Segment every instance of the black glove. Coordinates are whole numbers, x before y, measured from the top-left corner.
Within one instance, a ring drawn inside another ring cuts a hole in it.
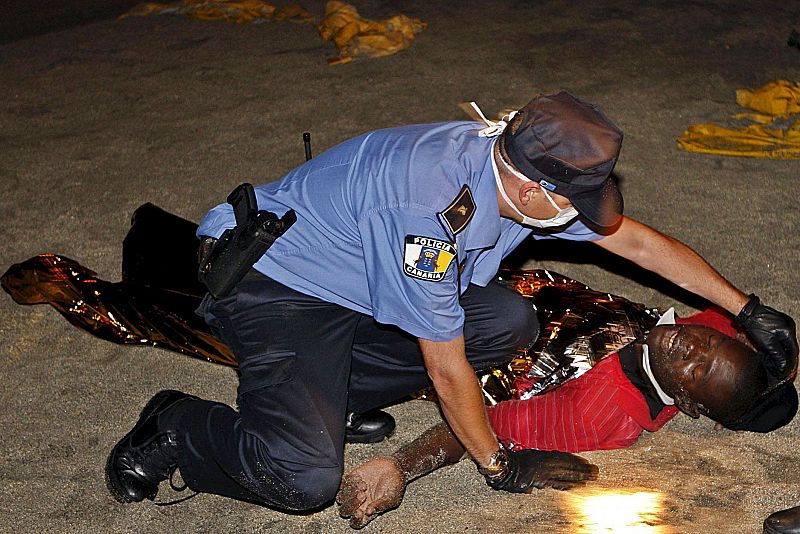
[[[736,317],[736,322],[741,325],[760,350],[764,352],[766,357],[764,362],[765,366],[770,373],[779,378],[785,378],[796,371],[798,356],[798,346],[795,322],[791,317],[768,306],[764,306],[756,295],[751,294],[747,303]]]
[[[584,484],[588,480],[596,480],[599,468],[580,457],[569,453],[550,451],[528,450],[506,450],[508,460],[507,468],[503,474],[495,477],[486,477],[488,485],[494,489],[517,493],[530,493],[535,489],[541,489],[547,487],[562,490],[568,490]]]

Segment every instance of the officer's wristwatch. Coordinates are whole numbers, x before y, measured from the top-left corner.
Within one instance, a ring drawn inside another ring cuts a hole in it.
[[[501,443],[498,450],[490,456],[489,462],[486,466],[482,467],[478,464],[478,472],[488,479],[493,479],[505,475],[508,469],[508,456],[505,449]]]

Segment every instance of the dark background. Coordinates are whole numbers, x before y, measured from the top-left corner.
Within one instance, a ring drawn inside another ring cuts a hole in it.
[[[0,17],[0,43],[5,43],[50,32],[97,21],[117,17],[140,2],[134,0],[7,0],[2,3],[2,17]]]

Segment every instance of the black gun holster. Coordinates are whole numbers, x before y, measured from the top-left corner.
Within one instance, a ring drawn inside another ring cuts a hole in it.
[[[214,298],[219,298],[227,295],[269,248],[296,220],[296,214],[291,208],[279,219],[275,213],[263,210],[258,210],[253,186],[248,183],[239,185],[228,197],[227,202],[233,207],[236,220],[236,226],[223,232],[219,239],[202,238],[199,251],[199,264],[198,277]]]

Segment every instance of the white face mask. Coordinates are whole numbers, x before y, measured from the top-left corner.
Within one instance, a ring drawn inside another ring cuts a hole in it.
[[[513,211],[522,217],[521,225],[540,228],[545,228],[563,226],[576,217],[578,214],[577,210],[572,206],[563,209],[558,206],[545,188],[541,187],[540,189],[548,201],[557,211],[556,215],[546,220],[536,219],[524,215],[508,197],[498,173],[494,173],[499,192],[503,198]],[[531,180],[508,164],[501,156],[500,160],[509,172],[524,181],[529,182]]]

